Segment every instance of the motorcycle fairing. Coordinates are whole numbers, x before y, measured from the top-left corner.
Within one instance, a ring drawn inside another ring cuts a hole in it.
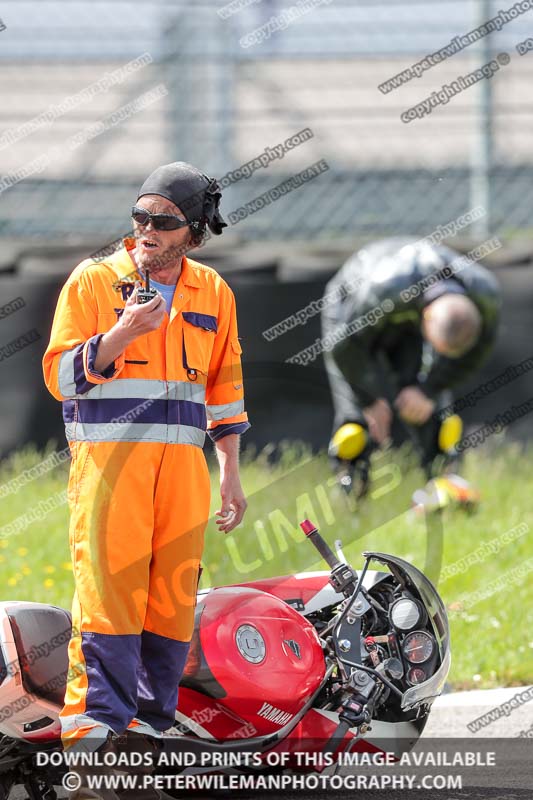
[[[403,753],[408,752],[415,746],[427,722],[427,714],[413,720],[397,722],[383,722],[376,720],[372,720],[371,726],[365,733],[359,734],[357,728],[351,728],[346,735],[343,750],[348,743],[352,752],[384,752],[393,753],[395,757],[399,759]],[[296,746],[291,743],[291,750],[303,750],[307,749],[311,752],[316,752],[317,748],[312,745],[318,738],[326,740],[333,735],[338,723],[338,715],[335,711],[318,708],[313,708],[303,717],[297,730],[293,731],[289,737],[292,742],[296,742]],[[355,737],[359,737],[357,743],[352,742]],[[301,739],[298,744],[297,734]]]

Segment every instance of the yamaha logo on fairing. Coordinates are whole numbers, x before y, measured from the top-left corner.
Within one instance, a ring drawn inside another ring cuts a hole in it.
[[[236,632],[236,641],[237,647],[241,655],[248,661],[255,664],[262,662],[265,659],[266,649],[265,641],[259,631],[253,625],[241,625]]]
[[[290,639],[292,640],[284,640],[284,644],[286,644],[292,651],[296,656],[297,658],[301,660],[301,652],[299,644],[294,640]]]
[[[264,702],[262,706],[256,714],[278,725],[282,726],[288,723],[294,716],[294,715],[290,713],[273,706],[267,702]]]

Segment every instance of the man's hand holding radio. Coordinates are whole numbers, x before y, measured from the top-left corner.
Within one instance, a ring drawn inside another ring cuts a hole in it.
[[[123,313],[118,321],[121,326],[130,336],[130,342],[137,337],[158,329],[162,323],[166,313],[166,305],[163,297],[158,291],[151,300],[140,303],[137,297],[138,292],[143,290],[138,282],[133,292],[127,300]]]
[[[99,342],[97,356],[95,360],[95,368],[99,373],[104,370],[138,337],[158,329],[162,323],[166,313],[166,305],[163,297],[159,292],[148,302],[141,303],[137,302],[137,294],[140,288],[140,283],[137,283],[134,290],[126,302],[123,313],[117,322],[102,338]]]

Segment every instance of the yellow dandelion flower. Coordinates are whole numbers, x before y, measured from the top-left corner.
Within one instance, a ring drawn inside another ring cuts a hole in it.
[[[44,571],[49,574],[51,574],[55,572],[56,570],[55,566],[51,565],[47,565],[44,567]]]
[[[21,568],[23,575],[27,575],[31,574],[32,570],[31,569],[28,565],[23,565]]]
[[[62,563],[62,565],[63,569],[68,570],[72,570],[72,564],[70,561],[66,561]]]
[[[1,541],[0,539],[0,548],[6,549],[9,545],[8,541],[6,539],[2,539]]]
[[[15,577],[10,577],[7,582],[8,585],[11,586],[15,586],[17,583],[17,581]]]
[[[29,551],[27,547],[20,547],[17,549],[17,553],[21,556],[25,556],[27,555]]]
[[[47,578],[43,583],[43,585],[47,588],[54,586],[54,582],[55,583],[53,579]]]

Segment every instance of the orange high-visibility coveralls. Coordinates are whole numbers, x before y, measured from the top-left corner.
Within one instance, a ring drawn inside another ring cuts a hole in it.
[[[174,723],[178,689],[192,634],[198,574],[210,504],[209,475],[203,451],[206,427],[213,441],[229,433],[243,433],[249,426],[244,408],[241,357],[233,292],[215,270],[184,257],[170,315],[166,316],[160,328],[136,339],[113,364],[99,374],[93,366],[100,337],[115,324],[139,275],[129,253],[136,241],[127,238],[123,248],[100,264],[88,259],[75,268],[61,291],[43,364],[46,385],[54,397],[63,402],[63,414],[72,457],[68,493],[71,516],[69,535],[76,588],[73,603],[73,634],[69,644],[69,677],[61,720],[64,747],[79,743],[91,750],[111,730],[121,734],[135,716],[161,732]]]

